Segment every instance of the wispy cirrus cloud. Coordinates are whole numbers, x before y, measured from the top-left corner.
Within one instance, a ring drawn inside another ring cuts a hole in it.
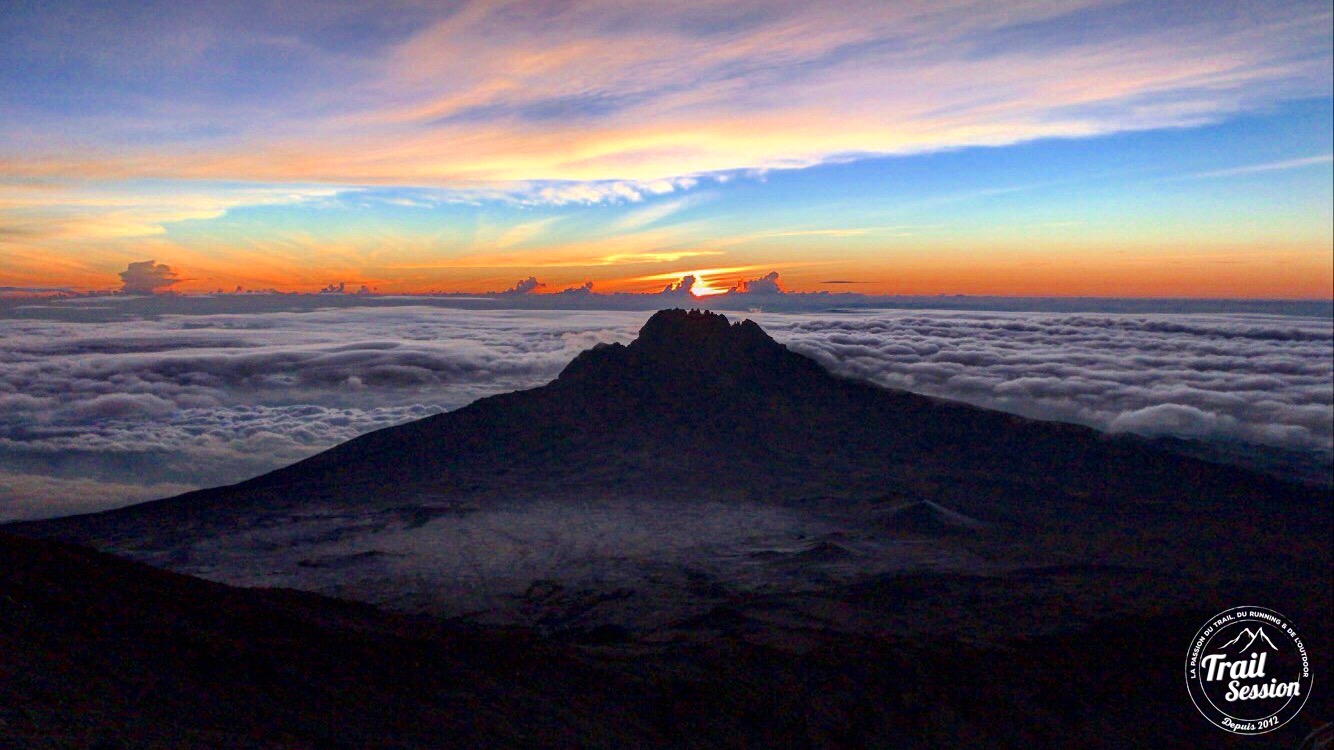
[[[229,90],[228,113],[252,109],[258,114],[210,133],[203,124],[218,115],[220,103],[195,94],[195,101],[150,101],[121,116],[126,123],[138,116],[194,134],[179,144],[160,138],[149,147],[134,147],[108,111],[90,146],[72,151],[58,136],[34,137],[5,159],[10,174],[106,179],[146,176],[233,180],[438,185],[463,189],[534,180],[572,181],[571,185],[541,188],[537,198],[552,202],[586,202],[672,189],[671,180],[724,170],[796,167],[871,153],[901,153],[1196,124],[1271,100],[1328,91],[1328,6],[1317,3],[1199,9],[1186,4],[1146,6],[1105,2],[1034,2],[1005,6],[961,0],[942,3],[742,3],[726,8],[703,2],[644,5],[583,0],[555,5],[473,1],[439,17],[405,8],[386,8],[399,33],[367,36],[357,56],[338,55],[318,37],[328,29],[291,30],[304,73],[337,87],[293,86],[294,98],[273,98]],[[208,51],[179,56],[184,69],[234,66],[238,48],[272,46],[271,33],[241,23],[236,37],[200,40]],[[114,71],[128,51],[103,43],[94,63]]]
[[[1289,170],[1334,163],[1334,153],[1315,156],[1247,165],[1231,168],[1201,172],[1189,175],[1189,178],[1206,178],[1227,177]]]
[[[907,236],[920,227],[909,225],[900,226],[862,227],[801,229],[785,230],[765,233],[754,236],[768,238],[809,237],[832,237],[836,238],[857,237],[864,237],[870,235]]]

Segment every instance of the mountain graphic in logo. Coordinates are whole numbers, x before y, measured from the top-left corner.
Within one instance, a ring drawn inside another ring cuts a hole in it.
[[[1240,652],[1245,652],[1251,649],[1252,645],[1259,641],[1273,651],[1277,651],[1277,648],[1265,633],[1263,627],[1258,627],[1253,630],[1247,628],[1242,630],[1237,636],[1227,643],[1218,648],[1221,651],[1226,651],[1236,644],[1246,638],[1246,644],[1237,650]]]

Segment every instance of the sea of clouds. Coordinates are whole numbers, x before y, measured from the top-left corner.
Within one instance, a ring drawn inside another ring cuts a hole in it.
[[[165,301],[146,314],[110,298],[12,305],[0,311],[0,519],[37,518],[94,510],[240,480],[282,466],[367,431],[463,406],[479,397],[545,383],[577,353],[601,341],[631,341],[649,311],[462,310],[420,300],[273,309],[272,304],[232,305],[224,310]],[[890,310],[835,313],[749,313],[774,337],[844,375],[1036,417],[1076,422],[1109,431],[1175,436],[1326,456],[1331,452],[1334,417],[1334,331],[1328,318],[1235,313],[1147,314]]]

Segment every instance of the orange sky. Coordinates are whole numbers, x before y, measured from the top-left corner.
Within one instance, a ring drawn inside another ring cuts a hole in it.
[[[188,4],[162,15],[119,2],[63,14],[41,3],[16,8],[14,32],[0,50],[0,286],[114,289],[129,264],[154,260],[176,270],[176,292],[258,287],[312,292],[331,282],[392,292],[499,291],[535,275],[550,292],[592,281],[598,291],[651,291],[695,269],[736,269],[704,277],[715,290],[777,270],[788,290],[910,294],[1330,298],[1334,236],[1334,71],[1328,2],[1295,0],[1264,8],[1168,0],[1130,12],[1115,0],[1002,4],[972,2],[621,2],[590,0],[536,6],[516,0],[466,0],[455,5],[377,8],[374,25],[357,9],[292,1],[276,14],[216,13]]]

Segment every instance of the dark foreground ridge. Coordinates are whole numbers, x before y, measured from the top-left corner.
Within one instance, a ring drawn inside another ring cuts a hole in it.
[[[291,591],[232,588],[135,564],[82,548],[0,535],[0,747],[29,748],[686,748],[919,748],[1148,747],[1289,748],[1330,714],[1330,691],[1314,697],[1299,720],[1278,734],[1255,738],[1227,736],[1193,713],[1174,667],[1195,626],[1211,613],[1201,610],[1189,618],[1127,619],[1072,635],[1013,638],[993,650],[943,638],[845,637],[825,639],[797,655],[736,641],[622,649],[541,640],[522,630],[468,628],[390,614],[362,605]]]

